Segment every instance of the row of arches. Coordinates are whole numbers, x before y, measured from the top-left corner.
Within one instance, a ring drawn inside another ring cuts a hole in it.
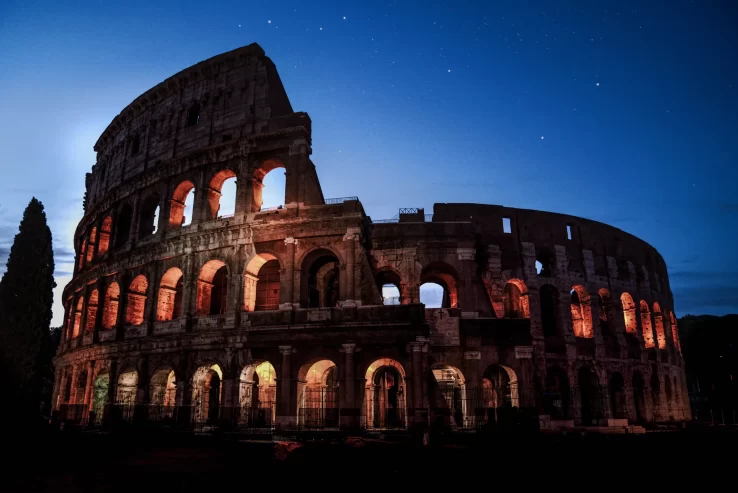
[[[147,301],[149,296],[155,296],[155,321],[160,322],[175,320],[186,314],[185,274],[180,267],[169,267],[161,277],[155,291],[149,288],[149,280],[145,274],[137,274],[123,290],[118,281],[111,281],[104,289],[102,300],[102,315],[98,321],[99,292],[97,286],[86,296],[82,293],[68,303],[65,340],[78,337],[81,333],[83,315],[86,306],[85,330],[93,331],[99,323],[101,329],[108,330],[120,324],[134,326],[142,325],[147,319]],[[300,303],[304,308],[336,307],[339,301],[341,289],[341,272],[338,254],[326,248],[320,248],[308,252],[302,261]],[[240,309],[247,312],[277,310],[283,298],[282,293],[283,270],[279,258],[271,253],[262,253],[254,256],[247,264],[243,278],[243,296]],[[200,268],[195,283],[195,297],[192,305],[194,315],[221,315],[227,312],[230,303],[229,290],[234,288],[230,268],[226,261],[219,259],[210,259]],[[119,321],[119,310],[122,303],[125,308]]]
[[[207,221],[235,214],[236,200],[238,193],[236,180],[237,176],[233,170],[223,169],[214,174],[202,193],[204,196],[200,199],[193,180],[186,179],[177,185],[165,202],[158,191],[153,191],[143,197],[135,208],[131,202],[124,202],[117,210],[113,248],[121,248],[133,238],[141,240],[156,233],[163,222],[170,231],[191,224],[194,218],[198,217]],[[284,167],[279,160],[270,160],[261,168],[255,172],[252,182],[254,191],[254,210],[282,206],[285,198],[285,173],[270,173],[275,169]],[[101,223],[99,236],[97,226],[82,234],[79,241],[79,254],[78,271],[89,265],[97,258],[108,252],[113,231],[113,215],[107,215]],[[159,215],[164,210],[169,214],[165,222],[160,221]]]

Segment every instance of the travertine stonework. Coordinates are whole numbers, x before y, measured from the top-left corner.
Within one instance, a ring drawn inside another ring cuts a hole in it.
[[[426,424],[467,428],[528,422],[548,429],[582,425],[618,427],[690,418],[682,361],[666,267],[660,254],[646,243],[618,229],[594,221],[552,213],[476,204],[435,204],[432,218],[415,209],[401,210],[396,221],[371,221],[357,197],[325,200],[311,156],[311,121],[307,114],[293,111],[273,62],[254,44],[209,59],[181,72],[141,95],[115,118],[96,143],[97,161],[86,178],[85,214],[76,231],[77,262],[74,277],[64,291],[66,315],[63,341],[56,358],[55,407],[69,419],[80,419],[139,420],[236,426],[401,428]],[[277,167],[286,174],[284,208],[261,210],[262,178]],[[232,217],[218,216],[222,183],[233,176],[237,181],[236,211]],[[444,287],[443,308],[429,309],[420,303],[420,286],[428,281]],[[381,287],[390,284],[399,288],[400,298],[384,301]],[[194,192],[192,222],[186,226],[185,198]]]

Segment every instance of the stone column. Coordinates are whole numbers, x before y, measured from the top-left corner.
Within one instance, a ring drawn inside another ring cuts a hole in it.
[[[198,273],[194,265],[193,253],[186,253],[183,263],[183,281],[182,316],[189,320],[194,315],[196,310],[197,280]],[[187,330],[191,330],[191,323],[187,323]]]
[[[356,403],[356,398],[355,394],[356,386],[356,382],[354,360],[354,355],[357,344],[351,343],[343,344],[340,351],[345,353],[345,380],[344,384],[345,392],[344,408],[341,411],[341,426],[347,428],[352,428],[357,426],[358,422],[358,417],[360,416],[359,407]]]
[[[295,263],[295,254],[298,240],[292,237],[288,237],[284,241],[287,251],[283,263],[284,267],[281,273],[280,282],[280,310],[291,310],[295,305],[294,297]]]
[[[288,428],[296,425],[296,411],[291,401],[292,386],[291,371],[291,360],[292,346],[279,346],[279,350],[282,356],[282,361],[280,374],[278,382],[279,396],[277,404],[277,426],[281,428]]]
[[[356,298],[355,294],[356,290],[355,281],[355,259],[356,239],[359,233],[357,228],[349,228],[343,238],[345,243],[346,259],[346,286],[344,304],[349,305],[356,305]]]
[[[87,362],[87,378],[85,388],[85,392],[83,402],[87,407],[88,410],[91,410],[94,373],[95,364],[94,360]]]
[[[77,404],[77,380],[79,372],[79,367],[76,363],[72,368],[71,381],[71,389],[70,393],[69,404],[72,405]]]
[[[422,373],[422,354],[423,344],[419,341],[410,343],[412,354],[412,401],[413,407],[411,415],[413,417],[412,422],[415,425],[422,425],[424,416],[422,402],[422,382],[423,378]]]

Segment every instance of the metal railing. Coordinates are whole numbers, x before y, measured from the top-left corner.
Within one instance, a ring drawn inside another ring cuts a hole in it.
[[[347,197],[331,198],[325,199],[325,204],[328,205],[335,204],[339,204],[348,201],[358,201],[358,197],[356,196],[351,196]]]
[[[382,224],[397,223],[399,222],[399,218],[394,218],[390,219],[386,219],[376,220],[372,220],[372,223],[377,224]]]
[[[400,208],[399,210],[399,214],[418,214],[418,213],[420,210],[420,208]]]

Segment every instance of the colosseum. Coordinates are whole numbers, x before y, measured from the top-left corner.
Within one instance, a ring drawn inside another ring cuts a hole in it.
[[[75,232],[76,269],[63,294],[65,313],[62,342],[55,358],[54,409],[67,422],[93,426],[142,424],[180,429],[277,430],[374,430],[438,428],[451,431],[596,429],[624,432],[690,418],[682,356],[665,262],[653,246],[614,227],[579,217],[493,205],[437,203],[429,215],[422,209],[400,209],[394,220],[371,220],[357,197],[324,198],[311,153],[311,121],[307,113],[294,112],[273,62],[256,43],[195,64],[146,91],[116,116],[95,144],[96,163],[86,177],[84,215]],[[285,174],[283,206],[262,209],[265,175],[273,172]],[[221,212],[221,191],[228,180],[236,181],[235,213]],[[443,293],[438,303],[428,303],[423,286],[431,282]]]

